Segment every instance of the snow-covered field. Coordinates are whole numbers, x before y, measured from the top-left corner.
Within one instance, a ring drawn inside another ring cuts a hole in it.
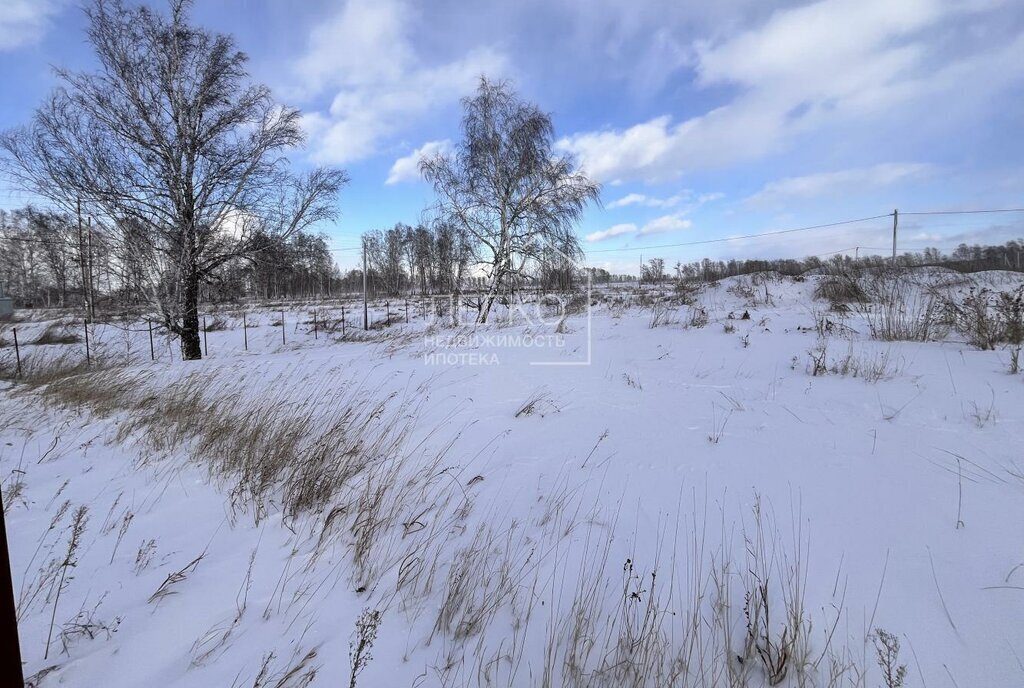
[[[671,290],[604,290],[569,318],[499,318],[485,327],[453,326],[413,307],[409,321],[370,331],[323,331],[337,312],[320,308],[316,339],[306,311],[286,313],[286,344],[273,311],[248,311],[248,352],[237,314],[224,313],[222,328],[208,333],[209,358],[192,364],[174,360],[158,337],[155,363],[142,325],[96,326],[95,355],[111,367],[36,385],[0,383],[0,466],[26,670],[37,686],[728,686],[884,686],[885,631],[900,643],[892,668],[906,665],[905,686],[1022,686],[1024,675],[1024,374],[1009,374],[1009,350],[979,351],[954,331],[928,342],[873,340],[861,307],[839,314],[812,296],[818,279],[746,278],[704,286],[689,305]],[[980,281],[1010,291],[1020,275],[934,273],[919,279],[957,293]],[[33,364],[81,355],[81,342],[22,348]],[[19,323],[19,340],[32,343],[51,322]],[[7,326],[0,356],[11,356]]]

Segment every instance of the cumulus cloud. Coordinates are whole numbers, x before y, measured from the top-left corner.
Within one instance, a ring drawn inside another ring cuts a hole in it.
[[[883,163],[874,166],[857,168],[786,178],[768,183],[759,191],[746,199],[747,203],[757,206],[768,206],[780,204],[787,201],[842,195],[870,188],[879,188],[899,183],[920,179],[934,172],[935,166],[924,163]]]
[[[637,234],[641,236],[653,234],[669,233],[688,229],[692,227],[692,221],[684,218],[677,214],[660,217],[650,221],[642,226]]]
[[[407,155],[397,159],[392,166],[385,183],[391,185],[405,181],[416,181],[420,179],[419,163],[421,159],[431,157],[439,153],[448,153],[452,148],[451,140],[444,140],[427,142]]]
[[[53,15],[60,9],[57,0],[5,0],[0,5],[0,51],[9,51],[33,44],[40,40],[48,28]]]
[[[471,92],[481,74],[498,75],[506,68],[504,55],[488,47],[476,48],[453,60],[433,65],[417,51],[412,39],[412,24],[417,18],[415,10],[404,0],[349,0],[341,9],[312,31],[306,53],[292,65],[299,81],[297,90],[307,98],[334,93],[329,107],[306,116],[304,123],[312,143],[313,159],[322,163],[341,164],[365,158],[378,152],[383,141],[420,117]]]
[[[596,242],[619,236],[634,235],[638,232],[638,226],[632,223],[625,223],[615,225],[607,229],[591,233],[585,236],[586,241]]]
[[[720,41],[693,44],[698,86],[728,88],[736,94],[721,106],[681,122],[666,114],[629,127],[578,133],[559,140],[559,148],[577,154],[588,173],[603,182],[666,181],[690,171],[719,167],[757,158],[779,150],[800,135],[843,124],[871,138],[865,121],[902,116],[906,109],[946,103],[954,91],[958,101],[976,102],[1024,75],[1024,62],[1012,55],[1024,46],[1022,36],[1002,36],[988,44],[952,49],[946,35],[935,27],[959,29],[963,18],[991,9],[997,2],[948,3],[941,0],[822,0],[805,6],[778,10],[757,28],[746,30]]]
[[[584,239],[589,242],[598,242],[617,237],[629,236],[634,238],[648,235],[674,232],[688,229],[692,227],[692,222],[688,219],[684,218],[680,212],[656,218],[640,226],[633,223],[617,224],[607,229],[587,234]]]

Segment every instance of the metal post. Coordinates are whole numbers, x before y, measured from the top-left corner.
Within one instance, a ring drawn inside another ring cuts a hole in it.
[[[151,352],[151,361],[155,361],[155,350],[153,337],[153,333],[152,322],[150,321],[148,322],[149,340]]]
[[[408,299],[406,299],[405,302],[405,321],[407,325],[409,322],[409,316]]]
[[[346,327],[345,318],[345,310],[344,305],[341,306],[342,314],[341,324],[342,330],[342,336],[344,339],[345,335],[345,325]]]
[[[247,339],[247,321],[245,312],[243,312],[243,335],[244,347],[246,351],[248,350]]]
[[[202,318],[203,332],[204,357],[208,357],[207,329],[207,324],[205,316]]]
[[[76,211],[77,219],[79,258],[82,286],[82,294],[87,318],[91,310],[89,304],[90,295],[88,290],[89,280],[87,277],[87,271],[86,252],[81,211],[81,203],[79,198],[76,203]]]
[[[17,616],[6,528],[3,512],[2,496],[0,496],[0,556],[2,560],[0,564],[0,637],[4,637],[4,642],[0,644],[0,680],[4,685],[23,686],[24,681],[17,624]]]
[[[389,303],[390,302],[386,301],[386,326],[390,327],[390,310]]]
[[[367,295],[367,266],[366,247],[364,241],[363,248],[363,295],[364,317],[364,330],[368,330],[368,318]]]
[[[318,339],[318,331],[317,312],[315,308],[313,311],[314,337],[316,339]]]
[[[93,262],[92,217],[87,217],[87,235],[88,257],[88,275],[90,299],[89,300],[89,317],[90,321],[95,320],[95,304],[96,299],[95,290],[95,286],[93,280],[93,273],[94,269]]]
[[[85,319],[84,322],[85,344],[86,349],[87,365],[91,365],[90,345],[89,340],[89,336],[88,319]]]
[[[16,355],[16,374],[19,379],[22,373],[21,367],[20,352],[16,328],[12,328],[13,332],[15,353]]]
[[[287,344],[286,343],[285,322],[285,314],[283,310],[281,312],[282,341],[283,345]]]

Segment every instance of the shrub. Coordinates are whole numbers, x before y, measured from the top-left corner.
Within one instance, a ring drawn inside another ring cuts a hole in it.
[[[649,328],[653,329],[658,327],[678,324],[678,319],[674,310],[669,309],[659,303],[653,307],[651,319],[649,323]]]
[[[828,275],[819,280],[814,291],[814,298],[828,301],[834,304],[863,303],[869,301],[868,296],[860,285],[855,275],[851,273],[844,273],[835,275]]]
[[[707,310],[699,306],[696,306],[691,308],[690,318],[688,324],[692,327],[702,328],[708,324],[709,320],[709,316]]]
[[[943,338],[947,332],[942,318],[943,310],[941,300],[932,293],[916,289],[898,274],[891,273],[878,276],[869,287],[869,295],[874,305],[863,305],[858,309],[867,322],[872,338],[885,341],[929,341]]]
[[[996,345],[1003,343],[1020,346],[1024,341],[1024,286],[1020,286],[1015,292],[994,292],[984,288],[976,291],[972,288],[960,303],[951,300],[946,303],[955,330],[966,338],[971,345],[983,350],[995,349]]]

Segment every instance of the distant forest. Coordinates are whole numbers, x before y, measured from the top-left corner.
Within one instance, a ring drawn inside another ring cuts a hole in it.
[[[118,249],[132,232],[119,228],[115,231],[72,215],[29,207],[12,211],[0,210],[0,280],[18,308],[85,306],[118,309],[147,303],[145,290],[150,282],[143,266],[132,261],[133,252]],[[362,269],[339,270],[326,235],[301,230],[285,238],[270,235],[255,237],[253,253],[225,262],[200,285],[202,302],[281,299],[317,299],[361,292],[364,278]],[[400,223],[389,229],[367,232],[362,238],[367,264],[367,288],[373,295],[444,294],[483,288],[486,279],[472,274],[473,258],[470,246],[453,225],[442,223],[414,227]],[[707,281],[768,270],[795,276],[816,269],[859,269],[891,265],[891,258],[876,255],[857,258],[838,254],[830,258],[716,261],[708,259],[669,266],[661,258],[647,260],[640,275],[612,274],[600,268],[590,269],[594,284],[621,282]],[[898,256],[897,263],[904,266],[938,265],[969,272],[994,269],[1024,271],[1024,238],[997,245],[961,245],[949,254],[933,248]],[[585,274],[578,266],[557,256],[537,263],[533,273],[519,280],[521,290],[566,291],[582,285]],[[363,258],[357,248],[354,257]]]

